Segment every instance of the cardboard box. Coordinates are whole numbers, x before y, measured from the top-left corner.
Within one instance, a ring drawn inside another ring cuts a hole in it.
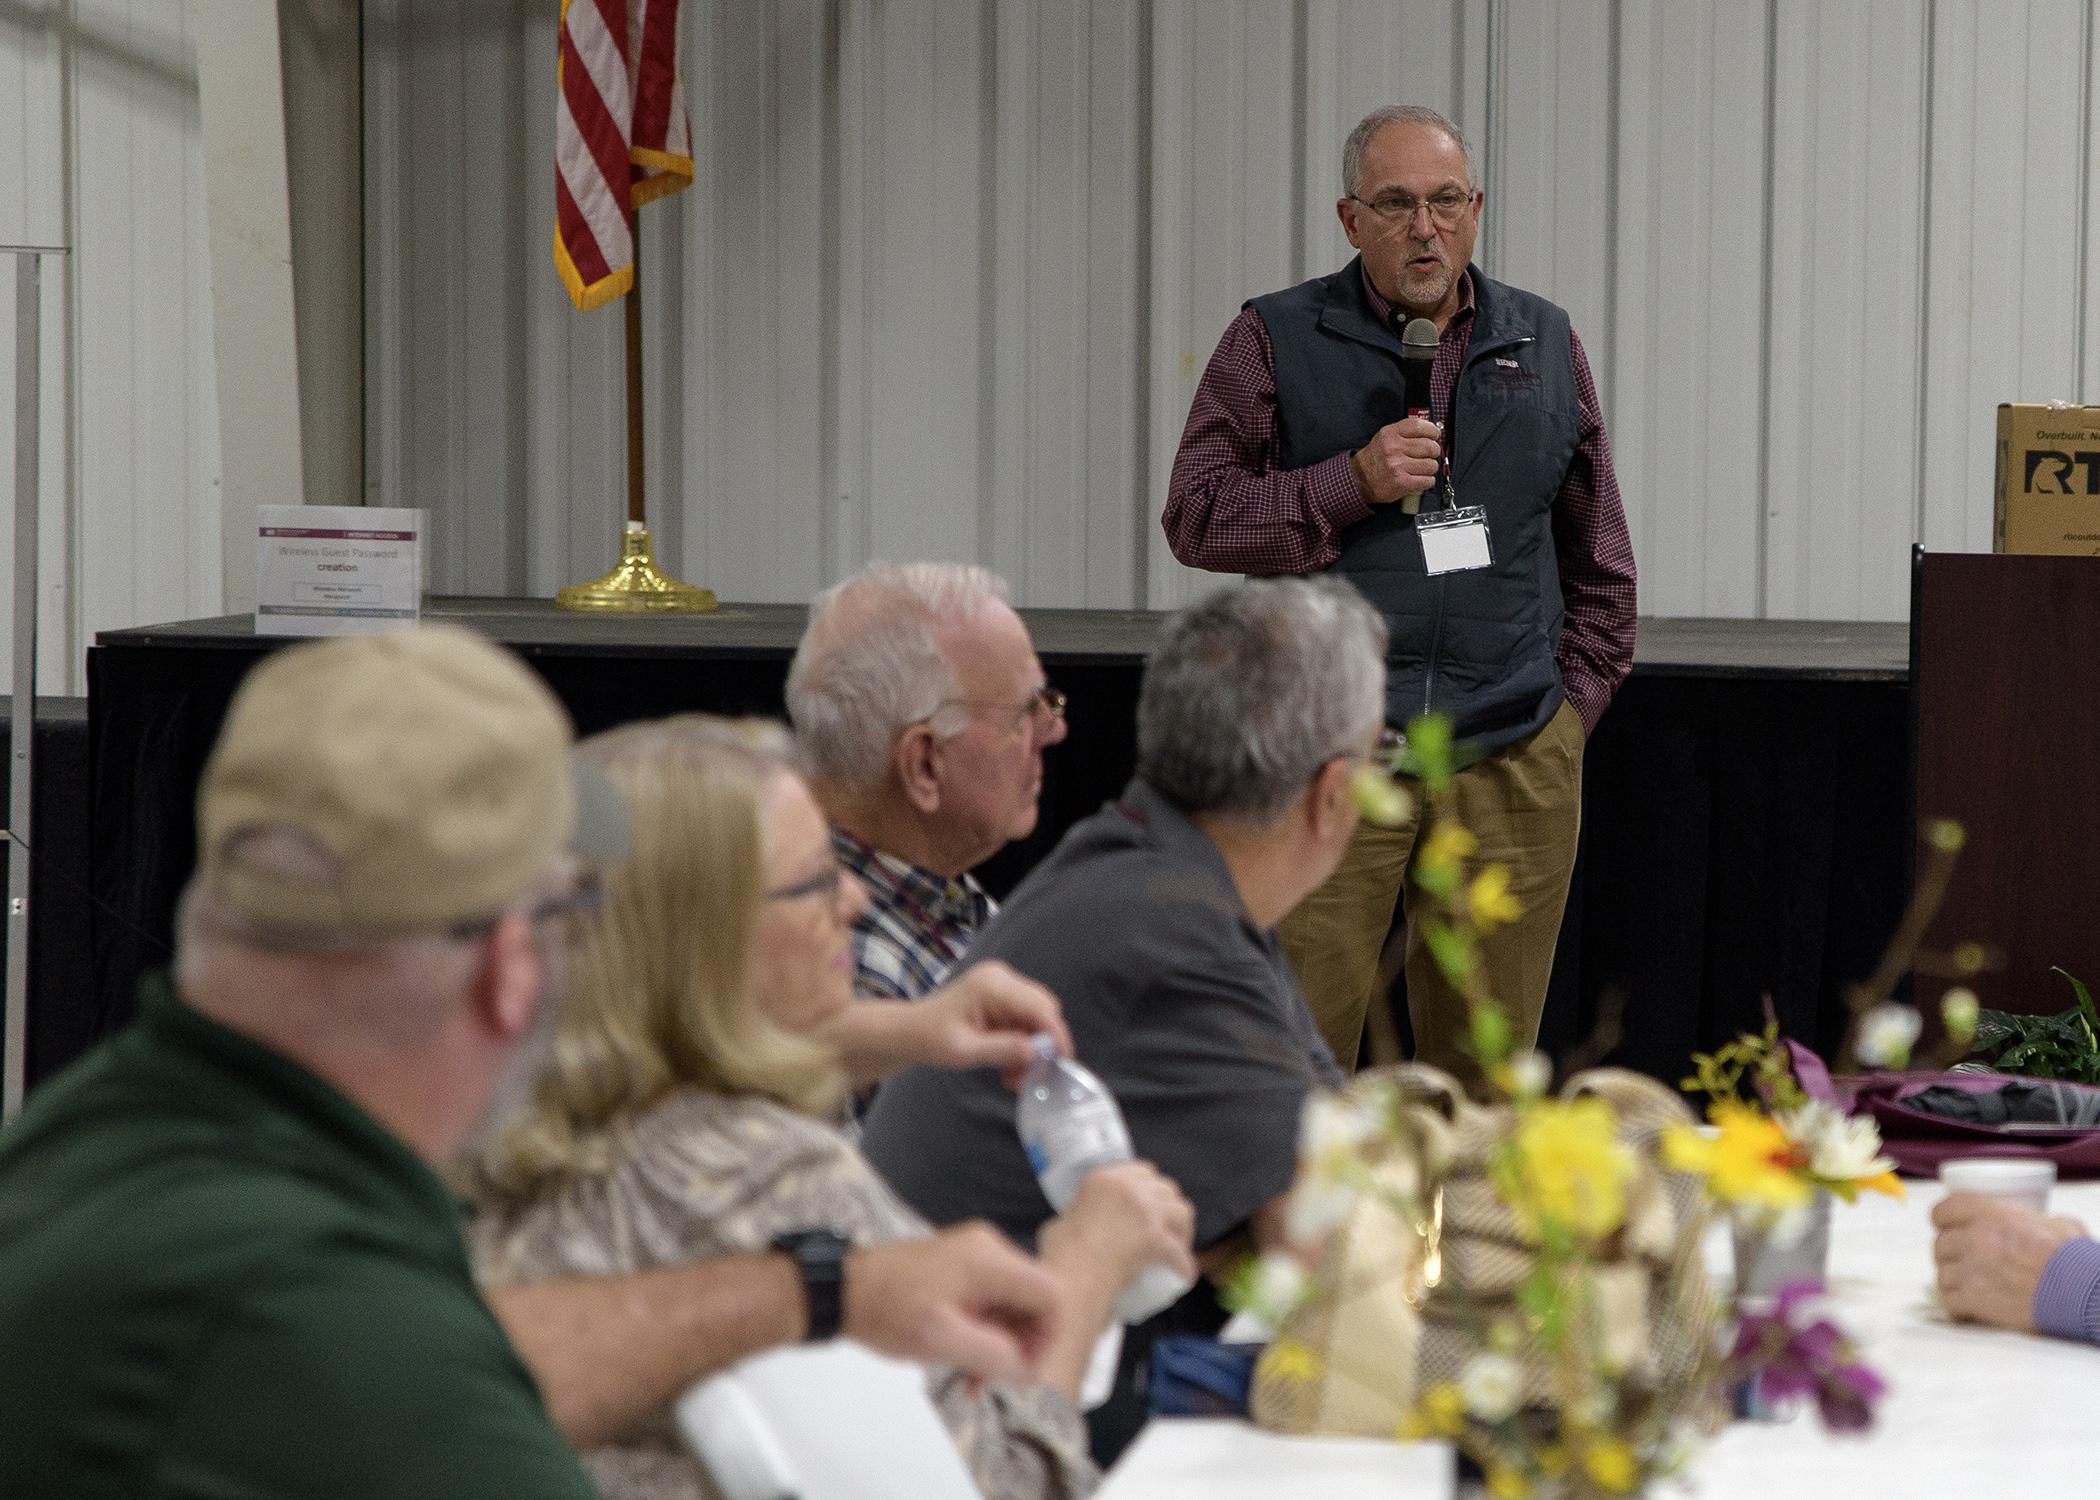
[[[2100,555],[2100,407],[2016,403],[1999,405],[1997,415],[1994,550],[2001,553]]]

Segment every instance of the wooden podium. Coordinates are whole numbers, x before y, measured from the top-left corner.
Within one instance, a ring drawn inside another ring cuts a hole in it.
[[[1944,954],[1965,940],[1980,943],[1996,955],[1999,966],[1972,982],[1984,1005],[2021,1013],[2056,1012],[2074,1001],[2070,988],[2049,969],[2060,966],[2100,991],[2100,557],[1932,554],[1919,550],[1914,569],[1912,676],[1915,710],[1915,812],[1920,829],[1945,816],[1963,824],[1966,842],[1946,900],[1927,938],[1927,950]],[[1948,980],[1920,975],[1916,998],[1929,1009]]]

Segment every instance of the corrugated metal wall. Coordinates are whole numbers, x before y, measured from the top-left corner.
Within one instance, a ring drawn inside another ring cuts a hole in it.
[[[653,495],[674,561],[730,598],[797,599],[872,554],[977,557],[1006,571],[1033,604],[1172,604],[1193,582],[1166,554],[1154,521],[1188,399],[1216,337],[1244,297],[1338,265],[1347,253],[1332,212],[1340,137],[1366,107],[1397,97],[1442,105],[1474,136],[1488,194],[1483,264],[1570,307],[1602,383],[1652,613],[1901,618],[1910,544],[1988,545],[1991,409],[1999,399],[2100,398],[2100,210],[2095,207],[2095,0],[1688,4],[1667,0],[689,0],[687,52],[701,162],[699,187],[649,214]],[[546,591],[607,561],[619,486],[618,313],[571,314],[546,266],[551,5],[371,3],[368,16],[375,345],[372,472],[387,499],[432,505],[445,518],[438,576],[450,587]]]
[[[1606,0],[688,0],[687,75],[702,162],[700,186],[646,215],[652,492],[669,557],[731,598],[798,599],[870,554],[978,556],[1010,574],[1029,603],[1171,604],[1192,582],[1166,555],[1154,521],[1189,394],[1217,335],[1243,298],[1340,263],[1331,205],[1340,135],[1366,106],[1399,96],[1443,105],[1474,135],[1488,194],[1484,264],[1570,306],[1603,385],[1652,613],[1900,618],[1908,544],[1987,546],[1992,407],[2001,398],[2100,400],[2100,0],[1770,0],[1732,5]],[[440,588],[541,593],[606,565],[623,492],[618,313],[572,314],[550,273],[552,0],[366,0],[369,493],[433,509]],[[0,239],[74,238],[80,255],[46,290],[45,684],[78,689],[78,657],[93,630],[219,608],[217,442],[198,116],[186,6],[170,0],[0,0]],[[12,452],[12,365],[0,373],[0,452]],[[0,351],[12,350],[12,297],[0,295]]]
[[[213,368],[200,121],[187,5],[156,0],[0,0],[0,242],[72,243],[69,261],[47,261],[42,313],[42,477],[39,687],[47,693],[83,692],[82,655],[95,630],[218,612],[221,603],[217,407]],[[0,489],[11,515],[14,477],[14,288],[10,264],[0,271]],[[0,688],[11,678],[11,612],[0,610]],[[0,578],[12,579],[12,525],[0,529]]]

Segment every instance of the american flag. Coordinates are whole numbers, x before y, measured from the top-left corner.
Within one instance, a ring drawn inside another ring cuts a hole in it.
[[[596,308],[628,292],[634,282],[630,212],[642,204],[689,186],[693,176],[691,137],[678,64],[679,0],[562,0],[559,40],[554,259],[560,276],[578,310]]]

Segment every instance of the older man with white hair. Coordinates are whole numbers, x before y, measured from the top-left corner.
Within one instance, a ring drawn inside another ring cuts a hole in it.
[[[931,562],[896,565],[877,562],[818,596],[789,672],[786,700],[820,803],[832,825],[837,856],[868,888],[869,904],[854,926],[859,992],[890,999],[915,999],[936,989],[995,907],[969,871],[1036,827],[1045,749],[1065,738],[1065,697],[1048,684],[1025,625],[1008,603],[1005,581],[981,566]]]

